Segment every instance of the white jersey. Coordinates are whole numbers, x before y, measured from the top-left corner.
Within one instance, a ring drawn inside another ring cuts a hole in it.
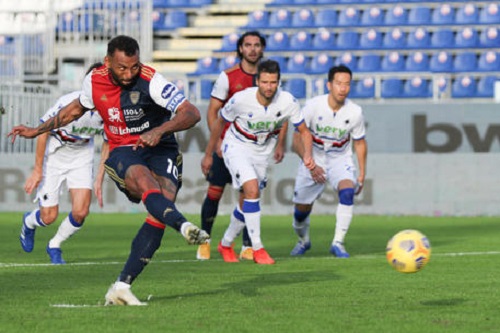
[[[51,131],[48,139],[46,151],[49,154],[54,152],[58,149],[63,146],[74,148],[85,148],[93,150],[93,139],[94,135],[103,135],[103,122],[99,114],[93,111],[88,111],[80,118],[64,126]],[[80,96],[81,91],[75,91],[59,98],[54,106],[51,107],[40,120],[42,123],[55,116],[64,107]]]
[[[213,86],[211,93],[211,97],[217,98],[218,99],[222,101],[224,101],[228,98],[229,86],[229,80],[227,75],[226,72],[222,71],[219,75]]]

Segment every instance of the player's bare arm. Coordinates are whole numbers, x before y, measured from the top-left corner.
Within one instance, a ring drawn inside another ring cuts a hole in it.
[[[280,163],[283,159],[285,155],[286,147],[286,141],[288,129],[288,121],[286,121],[283,125],[278,135],[278,139],[276,147],[274,154],[274,158],[276,163]]]
[[[209,105],[207,111],[207,124],[209,131],[212,131],[212,128],[218,117],[218,113],[220,109],[221,109],[223,105],[223,101],[220,100],[215,98],[211,97],[209,103]]]
[[[43,165],[45,154],[46,145],[49,135],[48,131],[37,137],[37,140],[35,156],[35,164],[32,173],[26,181],[24,187],[26,194],[32,194],[33,190],[37,188],[41,181],[43,177]]]
[[[364,181],[366,174],[367,149],[367,144],[365,139],[361,139],[359,140],[354,140],[353,143],[354,149],[356,153],[358,162],[358,166],[359,172],[357,182],[358,182],[358,186],[356,194],[360,193],[363,187]]]
[[[98,203],[101,208],[103,207],[102,186],[104,180],[105,172],[105,162],[109,155],[109,145],[107,141],[103,141],[103,143],[101,147],[101,155],[98,169],[94,182],[94,192],[98,201]]]
[[[323,168],[315,164],[314,160],[312,156],[312,136],[307,127],[303,122],[302,124],[297,127],[298,132],[294,132],[293,144],[293,148],[296,153],[301,157],[303,161],[305,166],[310,170],[313,180],[318,183],[323,183],[326,181],[326,177],[325,172]]]
[[[207,175],[212,165],[213,161],[213,156],[212,158],[213,153],[217,147],[217,145],[225,124],[225,120],[219,116],[215,122],[211,131],[209,141],[206,148],[204,156],[201,163],[202,174]]]

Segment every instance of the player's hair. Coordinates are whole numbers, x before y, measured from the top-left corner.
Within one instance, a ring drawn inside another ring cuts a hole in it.
[[[129,57],[133,56],[139,53],[139,45],[137,41],[133,38],[128,36],[123,35],[119,35],[110,40],[108,44],[107,51],[107,55],[111,57],[116,50],[124,51],[125,55]]]
[[[88,69],[85,74],[86,75],[88,75],[91,71],[92,73],[92,70],[100,67],[103,66],[103,63],[99,62],[95,62],[97,63],[93,63]]]
[[[249,31],[247,32],[246,32],[240,36],[237,42],[236,50],[238,58],[242,59],[243,56],[241,52],[240,53],[240,48],[243,44],[244,40],[247,36],[253,36],[258,37],[263,48],[267,47],[266,46],[266,39],[257,31]]]
[[[257,71],[257,77],[259,80],[261,73],[279,74],[278,75],[278,81],[280,78],[280,67],[278,62],[274,60],[268,59],[259,63]]]
[[[347,73],[349,74],[351,79],[352,79],[352,72],[347,66],[343,65],[337,65],[339,66],[335,66],[331,67],[328,73],[328,82],[331,82],[333,79],[336,73]]]

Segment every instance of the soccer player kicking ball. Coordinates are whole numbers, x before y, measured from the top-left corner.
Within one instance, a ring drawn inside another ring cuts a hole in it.
[[[261,218],[260,201],[260,192],[265,186],[267,179],[266,173],[268,165],[277,141],[277,137],[284,122],[289,119],[300,133],[303,144],[303,152],[302,157],[305,165],[310,171],[316,167],[311,155],[312,145],[311,135],[305,125],[298,101],[290,93],[279,90],[280,72],[279,64],[271,59],[259,63],[256,80],[256,86],[234,94],[221,111],[211,132],[210,138],[201,164],[202,172],[206,175],[209,171],[213,161],[212,155],[216,147],[217,141],[224,127],[225,122],[231,123],[222,143],[221,149],[225,163],[232,177],[232,183],[234,188],[240,191],[239,203],[235,208],[229,225],[218,247],[219,251],[225,262],[239,262],[233,247],[233,242],[246,225],[251,239],[254,253],[254,262],[258,264],[274,264],[275,262],[264,248],[260,234],[260,222]]]

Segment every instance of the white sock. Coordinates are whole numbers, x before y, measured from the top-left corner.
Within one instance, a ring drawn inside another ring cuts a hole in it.
[[[34,229],[38,227],[46,227],[46,225],[42,220],[40,216],[40,209],[38,208],[34,210],[26,217],[24,221],[26,225],[29,229]],[[37,220],[37,216],[38,214],[38,218]]]
[[[49,248],[60,248],[62,243],[73,235],[80,230],[81,226],[74,221],[72,224],[68,215],[62,222],[59,227],[56,234],[54,236],[48,243]]]
[[[259,199],[255,199],[247,200],[245,198],[244,203],[243,212],[248,233],[250,238],[252,242],[252,247],[254,251],[260,250],[263,246],[260,235],[260,227],[261,213]],[[245,211],[245,203],[255,208],[251,211]]]
[[[232,246],[231,245],[236,237],[241,233],[245,226],[244,222],[240,220],[232,213],[230,219],[230,223],[221,241],[221,244],[226,247]]]
[[[299,241],[304,244],[310,241],[309,233],[310,225],[310,216],[307,216],[305,220],[301,222],[298,222],[294,217],[292,225],[295,231],[295,232],[299,238]]]
[[[346,206],[348,205],[339,204],[337,208],[336,216],[336,220],[335,235],[332,244],[339,243],[343,244],[345,237],[347,233],[352,220],[353,214],[353,205]]]

